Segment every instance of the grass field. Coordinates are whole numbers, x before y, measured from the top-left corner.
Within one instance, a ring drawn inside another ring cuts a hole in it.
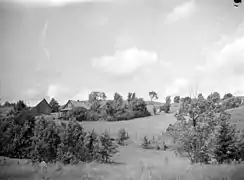
[[[41,179],[44,175],[46,179],[61,180],[81,180],[86,179],[123,180],[121,179],[130,180],[178,180],[224,180],[223,178],[227,177],[231,180],[244,180],[244,165],[203,165],[205,166],[195,165],[191,166],[188,159],[177,156],[171,151],[143,150],[140,145],[144,136],[152,137],[153,136],[160,136],[169,124],[173,124],[176,120],[173,114],[165,114],[163,113],[159,115],[127,121],[113,122],[105,122],[101,121],[97,122],[82,122],[85,129],[90,130],[94,128],[96,132],[100,133],[108,130],[112,135],[116,135],[120,128],[125,128],[128,132],[131,139],[127,141],[128,145],[119,148],[119,152],[113,157],[115,164],[99,164],[95,163],[89,164],[80,164],[76,166],[67,165],[57,170],[56,165],[52,164],[48,164],[48,171],[44,173],[34,171],[32,167],[23,160],[18,165],[16,160],[8,159],[5,165],[0,167],[0,179],[30,180]],[[233,173],[240,177],[238,178],[231,178]],[[170,137],[163,137],[167,140],[170,141]],[[235,174],[234,171],[240,171]],[[88,173],[89,177],[85,177]]]

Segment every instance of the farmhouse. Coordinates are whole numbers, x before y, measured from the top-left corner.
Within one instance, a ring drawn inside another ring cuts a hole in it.
[[[78,99],[78,101],[70,100],[62,107],[61,111],[63,112],[68,111],[74,108],[81,107],[85,108],[86,109],[90,109],[90,107],[87,102],[83,101],[79,101]]]
[[[49,104],[46,100],[47,99],[43,99],[43,100],[36,105],[36,106],[31,109],[31,111],[35,116],[44,114],[47,115],[51,114],[52,110],[51,106]]]

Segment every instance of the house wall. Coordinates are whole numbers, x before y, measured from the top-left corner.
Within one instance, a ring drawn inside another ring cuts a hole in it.
[[[73,108],[72,104],[70,103],[68,103],[66,108]]]

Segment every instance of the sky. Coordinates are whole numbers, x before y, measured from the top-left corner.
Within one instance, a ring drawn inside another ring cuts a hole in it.
[[[34,105],[43,98],[49,100],[53,97],[63,104],[69,99],[78,100],[87,100],[90,91],[104,91],[109,99],[113,98],[113,93],[118,92],[126,99],[128,92],[135,92],[137,96],[149,101],[149,91],[154,91],[158,93],[159,101],[164,101],[166,96],[187,96],[202,93],[206,96],[213,91],[217,91],[222,95],[228,92],[238,95],[244,95],[244,4],[234,8],[232,0],[176,0],[172,1],[158,0],[0,0],[0,94],[2,101],[10,101],[23,100],[29,105]]]

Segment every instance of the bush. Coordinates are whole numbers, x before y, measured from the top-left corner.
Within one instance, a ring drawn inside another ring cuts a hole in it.
[[[33,161],[42,162],[40,161],[51,162],[55,162],[57,158],[58,146],[60,144],[60,140],[58,128],[54,122],[46,121],[43,117],[36,125],[34,129],[34,134],[32,138],[31,157]]]
[[[30,119],[25,120],[23,124],[17,124],[13,115],[9,117],[0,119],[0,155],[3,156],[15,158],[20,158],[31,159],[35,162],[41,161],[50,162],[60,161],[66,164],[70,164],[77,163],[81,161],[88,162],[95,160],[104,161],[106,162],[116,153],[117,147],[112,141],[110,137],[107,133],[99,136],[93,131],[89,132],[84,131],[83,127],[79,123],[71,121],[67,124],[63,123],[59,126],[52,122],[42,118],[35,124],[34,117]]]
[[[109,162],[111,157],[118,152],[117,149],[118,147],[117,146],[112,140],[108,132],[106,131],[100,136],[99,140],[98,149],[97,147],[98,151],[97,151],[99,158],[99,160],[106,163]]]
[[[129,135],[128,134],[123,127],[122,130],[121,128],[118,132],[118,135],[117,140],[119,145],[124,145],[124,141],[128,139],[129,139]]]
[[[163,106],[160,106],[160,111],[165,111],[163,112],[168,113],[170,110],[170,104],[166,104],[168,103],[164,104]]]
[[[234,160],[239,160],[238,154],[237,139],[235,129],[230,123],[229,121],[230,117],[227,113],[220,115],[220,123],[217,130],[216,139],[216,145],[214,151],[214,155],[218,163],[229,162],[233,161]]]
[[[0,142],[3,146],[0,147],[0,151],[2,155],[7,156],[13,158],[29,158],[30,156],[31,141],[31,137],[32,137],[34,132],[33,131],[35,124],[35,118],[32,116],[26,116],[27,119],[26,119],[20,123],[18,122],[14,116],[9,116],[11,117],[6,117],[1,120],[4,123],[1,123],[1,128],[3,131],[1,132],[1,136],[0,138],[4,140]]]
[[[150,142],[150,140],[146,137],[148,136],[144,136],[142,146],[142,148],[147,149],[149,148]]]

